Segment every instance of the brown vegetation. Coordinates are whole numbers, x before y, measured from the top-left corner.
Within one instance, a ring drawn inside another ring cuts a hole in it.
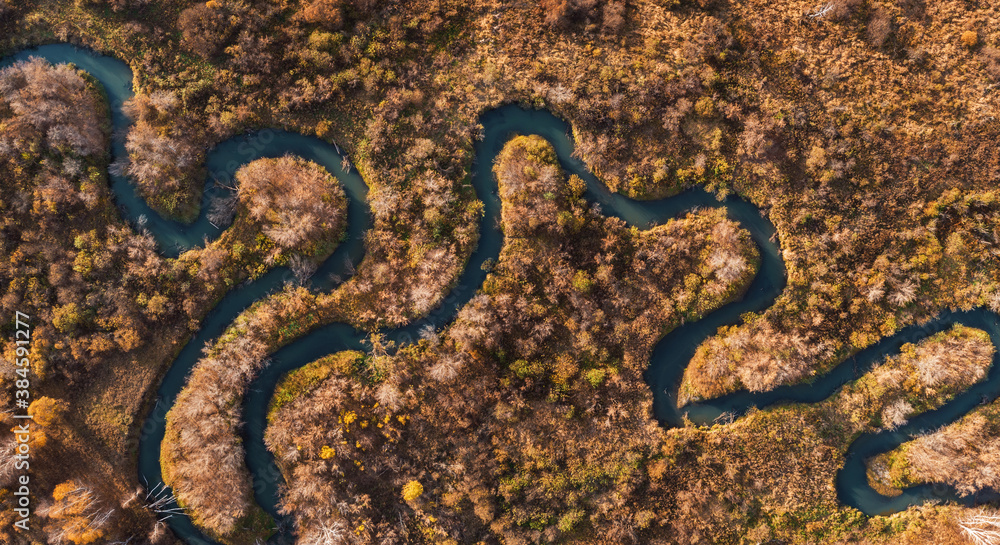
[[[831,401],[839,413],[849,416],[850,426],[856,428],[856,432],[867,432],[874,428],[893,429],[905,424],[910,417],[939,407],[985,377],[991,364],[995,349],[987,333],[980,330],[957,325],[948,330],[934,335],[916,345],[904,344],[900,353],[875,366],[864,376],[845,386]]]
[[[132,231],[119,222],[106,182],[107,112],[98,92],[83,74],[67,66],[52,66],[38,59],[0,70],[0,178],[4,184],[0,249],[5,257],[0,266],[0,282],[4,287],[0,308],[11,332],[15,310],[30,315],[32,401],[27,411],[34,416],[31,440],[31,490],[38,504],[28,536],[13,528],[15,498],[11,494],[15,478],[25,472],[6,455],[0,473],[5,490],[0,493],[0,509],[6,513],[0,539],[5,542],[96,543],[145,534],[156,520],[138,504],[122,505],[135,486],[121,475],[129,473],[127,461],[120,456],[133,417],[143,404],[136,394],[154,379],[157,362],[139,363],[137,354],[164,350],[158,345],[183,332],[187,317],[199,317],[203,309],[187,309],[178,303],[205,295],[199,284],[182,291],[187,269],[160,259],[150,238]],[[13,407],[15,347],[11,333],[0,357],[0,396],[6,411]],[[96,381],[106,412],[124,412],[116,421],[90,419]],[[9,430],[15,423],[5,412],[1,423]],[[4,446],[12,453],[13,437]]]
[[[68,481],[56,486],[52,494],[53,504],[45,507],[44,514],[53,523],[48,532],[48,543],[55,545],[69,542],[79,545],[98,543],[101,538],[105,536],[105,528],[113,523],[111,518],[115,513],[115,509],[102,505],[96,494],[89,487],[73,481]]]
[[[239,337],[228,342],[202,360],[168,415],[167,439],[163,442],[161,457],[164,482],[173,489],[180,505],[190,512],[195,523],[212,535],[228,543],[228,535],[234,532],[256,507],[253,503],[251,484],[244,476],[245,466],[242,446],[236,429],[241,424],[239,397],[245,392],[245,384],[264,362],[266,346],[249,337]]]
[[[247,474],[238,430],[242,422],[240,401],[250,380],[265,362],[266,354],[320,322],[323,309],[317,307],[316,297],[305,288],[290,288],[259,302],[240,315],[215,344],[207,348],[167,417],[167,434],[162,445],[161,463],[165,482],[174,489],[180,504],[189,509],[196,524],[223,542],[240,543],[245,526],[251,526],[250,533],[263,531],[256,525],[262,518],[253,500],[250,480]],[[203,253],[229,243],[230,236],[237,236],[251,225],[273,243],[256,245],[257,251],[239,260],[260,271],[259,264],[289,262],[289,256],[304,256],[316,262],[331,254],[346,227],[346,197],[338,182],[320,166],[297,157],[287,156],[276,159],[260,159],[243,166],[236,174],[239,213],[235,225]],[[213,477],[206,478],[205,471],[211,469]]]
[[[3,129],[4,134],[2,150],[5,156],[15,152],[31,152],[30,146],[31,142],[44,142],[49,152],[80,156],[101,155],[104,151],[105,138],[100,119],[92,114],[96,106],[92,91],[88,89],[85,81],[77,71],[66,65],[54,67],[42,60],[36,59],[29,62],[17,64],[4,70],[0,90],[7,113]]]
[[[203,4],[199,3],[184,10],[180,13],[177,24],[183,35],[182,43],[185,48],[203,57],[212,57],[218,53],[223,43],[228,40],[232,32],[232,25],[230,21],[230,14],[224,2],[211,1]]]

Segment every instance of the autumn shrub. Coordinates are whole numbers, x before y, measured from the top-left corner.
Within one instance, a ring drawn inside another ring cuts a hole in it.
[[[549,0],[541,3],[545,20],[549,24],[555,26],[568,24],[568,16],[577,5],[569,0]],[[590,2],[583,6],[584,9],[593,8],[596,2]]]
[[[564,28],[575,22],[595,23],[601,21],[606,30],[615,32],[620,29],[623,23],[622,17],[624,9],[624,3],[615,1],[603,2],[596,0],[543,0],[540,4],[542,9],[545,22],[554,27]]]
[[[863,0],[832,0],[822,8],[829,7],[830,11],[827,15],[831,20],[839,21],[847,19],[854,15],[864,4]]]
[[[963,46],[969,49],[974,48],[979,42],[979,36],[977,32],[973,30],[969,30],[962,33],[960,40]]]
[[[892,33],[894,24],[892,16],[888,10],[884,8],[879,8],[874,11],[868,24],[866,31],[866,37],[869,43],[874,47],[879,48],[886,44]]]
[[[987,46],[980,49],[980,55],[987,73],[994,81],[1000,80],[1000,49],[993,47]]]
[[[47,397],[40,397],[30,403],[28,410],[28,414],[32,416],[33,421],[44,428],[47,428],[59,423],[65,413],[68,409],[68,405],[63,401]]]
[[[402,489],[402,496],[405,501],[410,502],[414,501],[423,494],[423,487],[419,481],[410,481],[404,485]]]

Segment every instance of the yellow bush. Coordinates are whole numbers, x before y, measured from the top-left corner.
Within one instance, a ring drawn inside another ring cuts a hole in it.
[[[422,484],[415,480],[412,480],[402,487],[402,493],[403,499],[408,502],[415,500],[423,493],[423,488]]]
[[[978,43],[978,32],[971,30],[964,32],[961,36],[961,41],[964,46],[968,48],[974,48]]]
[[[74,491],[77,487],[73,482],[67,481],[56,486],[53,492],[53,499],[58,502],[64,499],[70,492]]]
[[[28,409],[28,414],[32,416],[34,421],[40,425],[46,427],[58,421],[65,412],[67,408],[65,402],[47,397],[41,397],[32,402]]]

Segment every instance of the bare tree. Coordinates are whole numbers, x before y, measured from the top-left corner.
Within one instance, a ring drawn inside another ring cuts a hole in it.
[[[964,517],[958,520],[958,523],[965,535],[976,545],[1000,545],[1000,514],[983,509],[975,513]]]
[[[300,254],[294,254],[289,259],[289,267],[299,284],[303,284],[315,273],[317,266],[314,261],[304,257]]]

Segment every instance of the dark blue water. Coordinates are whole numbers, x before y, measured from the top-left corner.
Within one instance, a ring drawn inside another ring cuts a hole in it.
[[[995,314],[980,310],[966,313],[945,313],[926,326],[908,328],[862,352],[811,383],[785,387],[761,395],[743,392],[677,409],[676,395],[681,376],[698,345],[724,325],[738,324],[743,313],[769,308],[785,286],[785,272],[773,225],[749,202],[733,198],[721,202],[703,190],[693,189],[676,196],[655,201],[635,201],[610,192],[573,156],[568,124],[547,112],[506,106],[482,115],[485,137],[475,144],[475,159],[470,181],[484,208],[478,244],[452,292],[428,316],[405,327],[384,332],[390,340],[402,345],[417,340],[420,328],[445,326],[480,287],[486,275],[481,266],[499,255],[503,240],[499,227],[500,204],[491,170],[494,157],[514,134],[539,134],[553,145],[563,168],[588,182],[587,198],[600,205],[603,212],[640,228],[649,228],[694,207],[722,207],[751,234],[761,253],[760,269],[742,300],[724,306],[700,320],[674,329],[655,345],[646,378],[653,391],[655,416],[666,426],[680,426],[684,413],[696,423],[706,423],[725,412],[740,414],[752,406],[761,407],[783,402],[817,402],[908,342],[913,342],[958,322],[988,331],[995,345],[1000,347],[1000,328]],[[264,130],[227,140],[209,152],[206,163],[209,174],[202,201],[202,215],[190,226],[164,219],[148,207],[125,177],[111,176],[111,189],[125,219],[152,232],[163,254],[170,257],[218,236],[221,231],[206,220],[209,200],[227,190],[214,184],[213,180],[229,181],[238,167],[254,159],[293,153],[323,165],[344,184],[349,199],[348,236],[313,278],[312,289],[329,289],[348,277],[364,255],[363,234],[372,224],[365,199],[367,187],[357,174],[342,171],[340,155],[332,145],[315,138],[278,130]],[[268,403],[283,374],[326,355],[349,349],[363,349],[363,333],[346,324],[332,324],[319,328],[274,353],[271,362],[252,383],[244,401],[246,461],[253,478],[256,501],[287,530],[287,524],[276,513],[281,476],[263,442]],[[868,486],[863,463],[865,458],[894,448],[919,431],[953,421],[984,400],[1000,395],[1000,366],[993,365],[986,380],[939,409],[916,417],[898,431],[863,435],[849,447],[845,468],[838,474],[838,494],[843,502],[871,515],[898,511],[931,498],[954,499],[953,491],[939,487],[915,487],[892,499],[881,496]],[[238,314],[255,301],[281,287],[291,274],[278,268],[229,292],[207,315],[201,327],[168,370],[158,390],[156,405],[140,430],[139,477],[150,489],[162,483],[159,460],[167,413],[204,347],[220,335]],[[54,63],[72,63],[90,73],[106,88],[116,134],[124,134],[130,121],[121,114],[121,105],[131,94],[132,73],[123,62],[60,43],[27,50],[5,59],[1,66],[36,55]],[[212,543],[184,516],[173,516],[168,522],[175,533],[189,544]],[[126,156],[123,144],[115,140],[111,149],[114,159]],[[287,541],[287,531],[273,540]]]

